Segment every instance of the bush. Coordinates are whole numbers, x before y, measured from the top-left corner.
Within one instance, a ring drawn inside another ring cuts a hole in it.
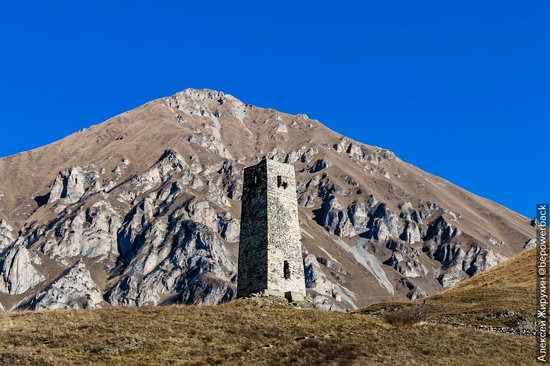
[[[384,321],[394,326],[410,326],[427,319],[429,312],[429,306],[425,304],[420,304],[422,305],[417,305],[393,312],[385,314],[383,317]]]

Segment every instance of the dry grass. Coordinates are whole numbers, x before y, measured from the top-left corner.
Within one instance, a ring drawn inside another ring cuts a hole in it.
[[[123,308],[94,310],[30,312],[2,314],[0,338],[0,364],[37,365],[263,365],[355,365],[458,365],[467,361],[471,365],[527,365],[533,362],[534,344],[530,338],[511,335],[482,333],[471,329],[456,329],[445,326],[425,324],[406,327],[394,327],[379,320],[359,314],[328,313],[315,310],[301,310],[276,307],[262,308],[241,302],[213,307],[195,307],[175,306],[133,309]]]
[[[529,269],[534,267],[534,252],[530,251],[425,302],[409,304],[389,303],[375,305],[356,313],[348,314],[323,312],[311,309],[292,309],[280,302],[268,307],[260,299],[240,300],[225,305],[206,307],[175,306],[142,308],[121,308],[94,310],[0,313],[0,364],[41,365],[322,365],[534,365],[535,342],[533,338],[511,334],[489,333],[470,328],[445,325],[449,323],[506,325],[534,312],[534,277]]]
[[[419,308],[423,308],[421,316],[416,316],[416,321],[427,321],[441,323],[452,323],[513,328],[527,328],[533,323],[536,305],[535,294],[535,251],[531,250],[521,254],[514,258],[505,262],[489,271],[478,275],[461,283],[457,286],[427,300],[414,303],[383,303],[374,305],[360,311],[364,314],[383,317],[387,319],[395,319],[411,317]]]
[[[399,309],[402,311],[398,311],[388,312],[382,315],[383,320],[389,324],[396,326],[411,326],[419,323],[426,320],[430,314],[430,310],[429,305],[421,304],[421,305],[405,308],[407,309]]]

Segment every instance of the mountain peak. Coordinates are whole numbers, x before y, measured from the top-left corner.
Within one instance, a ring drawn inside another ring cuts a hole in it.
[[[0,258],[18,243],[27,247],[29,266],[21,267],[27,274],[8,274],[0,262],[0,278],[29,278],[43,276],[45,280],[28,283],[29,296],[42,292],[74,258],[85,258],[87,266],[111,280],[100,293],[112,305],[138,305],[174,303],[211,304],[232,300],[235,289],[235,269],[238,246],[243,168],[264,157],[294,165],[309,299],[319,307],[334,310],[351,309],[377,301],[413,299],[438,292],[484,270],[521,251],[531,232],[527,219],[399,160],[391,152],[348,139],[303,115],[292,115],[265,108],[256,108],[218,90],[189,88],[122,114],[91,128],[32,152],[0,160]],[[0,294],[0,301],[5,308],[25,308],[13,294]]]
[[[206,88],[204,89],[187,88],[167,98],[173,98],[179,100],[190,100],[198,102],[213,102],[217,103],[221,105],[227,101],[230,101],[236,103],[245,104],[233,96],[224,92]]]

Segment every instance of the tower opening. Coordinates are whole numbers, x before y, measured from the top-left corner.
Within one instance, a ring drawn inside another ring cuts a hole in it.
[[[284,269],[283,267],[284,277],[286,279],[290,279],[290,270],[289,263],[286,259],[284,262]]]
[[[288,183],[284,180],[283,176],[279,175],[277,177],[277,186],[279,187],[283,187],[281,188],[286,189],[288,185]]]

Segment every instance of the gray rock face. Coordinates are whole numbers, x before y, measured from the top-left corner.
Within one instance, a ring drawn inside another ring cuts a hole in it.
[[[360,232],[365,231],[368,227],[371,215],[373,214],[375,208],[378,203],[372,194],[371,194],[366,202],[360,202],[354,201],[348,208],[348,215],[356,231]]]
[[[410,278],[415,278],[424,276],[428,272],[424,265],[417,261],[411,258],[407,258],[402,254],[398,252],[393,252],[391,256],[384,264],[391,266],[405,277]]]
[[[391,235],[391,234],[386,224],[383,220],[379,218],[376,218],[371,221],[369,234],[368,234],[370,238],[380,241],[385,241],[389,239]]]
[[[437,278],[441,285],[446,288],[451,287],[463,279],[474,275],[484,271],[493,266],[503,261],[506,257],[496,253],[490,249],[484,248],[474,243],[466,252],[458,243],[447,243],[436,248],[432,255],[434,259],[442,263],[442,267],[439,271],[439,275]]]
[[[309,168],[309,172],[311,173],[315,173],[327,168],[331,165],[331,163],[323,159],[319,159]]]
[[[422,289],[417,286],[412,282],[408,280],[405,279],[401,281],[402,285],[406,287],[408,291],[406,296],[412,301],[419,299],[425,298],[428,296],[426,292]]]
[[[228,160],[225,160],[221,168],[218,172],[220,176],[218,184],[222,186],[228,198],[236,200],[240,200],[242,191],[242,182],[241,178],[242,174],[242,170],[240,167]]]
[[[209,227],[194,221],[181,219],[176,212],[167,223],[160,222],[146,228],[135,238],[140,238],[128,252],[126,266],[123,272],[122,279],[108,295],[108,301],[113,305],[137,306],[161,304],[163,296],[173,293],[180,293],[179,298],[171,301],[181,301],[185,303],[210,304],[229,300],[234,294],[235,284],[229,280],[223,281],[205,281],[208,276],[220,279],[230,278],[235,269],[235,265],[221,243]],[[168,229],[166,236],[170,238],[171,245],[166,245],[166,241],[158,233]],[[200,292],[205,296],[196,296]]]
[[[415,287],[415,288],[411,290],[407,293],[407,297],[412,301],[419,299],[422,299],[428,297],[428,294],[423,290],[421,288]]]
[[[348,307],[357,308],[353,301],[353,294],[338,284],[329,280],[322,270],[316,255],[309,254],[304,257],[305,279],[308,290],[307,297],[316,307],[324,310],[337,311],[344,311]]]
[[[532,248],[536,247],[536,240],[533,238],[531,238],[525,242],[523,248],[526,250],[532,249]]]
[[[351,142],[343,136],[336,145],[332,147],[339,153],[344,153],[348,155],[351,159],[357,162],[362,163],[368,162],[374,165],[378,165],[383,159],[388,160],[395,159],[395,155],[391,152],[387,150],[373,147],[369,147],[356,143]]]
[[[386,247],[392,251],[391,256],[383,263],[390,266],[400,273],[403,277],[410,278],[424,277],[428,274],[428,270],[419,260],[420,253],[417,249],[413,249],[403,243],[398,242],[394,240],[390,240],[387,244]]]
[[[4,219],[0,218],[0,253],[9,245],[15,240],[13,233],[13,229]]]
[[[98,180],[99,178],[99,173],[96,167],[92,165],[85,167],[74,167],[66,169],[60,172],[56,178],[52,186],[48,202],[53,203],[62,200],[66,203],[74,203],[78,201],[87,193],[97,191],[100,187]]]
[[[173,177],[179,177],[175,183],[175,190],[181,190],[180,186],[186,186],[197,189],[205,185],[196,175],[193,170],[178,153],[172,150],[166,150],[154,165],[146,171],[136,175],[131,178],[128,183],[120,187],[115,191],[122,200],[127,201],[131,201],[140,195],[154,188],[158,187]]]
[[[55,228],[53,237],[48,240],[40,249],[43,253],[55,258],[72,257],[79,256],[103,259],[110,258],[114,259],[118,256],[117,239],[117,233],[121,225],[121,220],[118,214],[107,201],[99,201],[88,208],[77,211],[74,217],[59,222]]]
[[[0,302],[0,312],[5,311],[5,310],[2,304]]]
[[[330,196],[323,204],[319,213],[319,222],[325,227],[327,231],[333,234],[345,237],[351,237],[356,235],[356,232],[346,212],[335,196]]]
[[[401,239],[408,243],[414,243],[422,241],[421,240],[420,226],[414,221],[406,221],[406,222],[405,226],[401,235]]]
[[[383,242],[391,238],[398,238],[403,235],[403,227],[398,218],[385,203],[381,203],[374,209],[369,207],[369,215],[370,219],[367,224],[366,231],[367,238],[368,238]]]
[[[312,158],[320,152],[315,147],[301,146],[298,150],[294,150],[288,153],[285,158],[283,162],[288,164],[292,164],[298,162],[307,163],[311,162]]]
[[[150,169],[130,177],[111,190],[109,194],[117,198],[120,204],[133,206],[129,213],[123,214],[108,201],[100,200],[90,205],[75,205],[63,210],[52,224],[36,228],[37,238],[47,238],[39,247],[42,253],[65,264],[65,258],[78,257],[88,257],[98,261],[108,260],[112,263],[116,262],[115,270],[122,271],[121,279],[106,296],[112,304],[137,306],[145,304],[154,304],[178,302],[198,304],[213,304],[229,300],[234,296],[235,278],[235,262],[222,242],[238,242],[240,222],[229,211],[221,210],[215,203],[227,204],[228,196],[238,197],[237,191],[241,183],[236,178],[233,170],[240,171],[231,164],[217,165],[203,165],[196,159],[192,159],[192,165],[187,164],[181,155],[168,149]],[[67,299],[63,298],[57,303],[42,295],[34,299],[31,308],[96,306],[98,302],[92,297],[92,302],[82,302],[80,298],[71,303],[70,296],[77,296],[80,290],[67,292]],[[21,292],[38,281],[31,274],[15,275],[13,271],[2,270],[7,290]],[[202,190],[206,188],[225,199],[209,200],[214,204],[194,198],[180,201],[193,190]],[[79,186],[79,178],[75,178],[69,191],[78,193],[56,200],[50,203],[66,205],[80,195],[84,196],[90,190],[72,189]],[[206,187],[196,173],[217,174],[218,178],[209,180],[210,187]],[[76,177],[83,169],[74,168],[66,170],[69,176]],[[30,242],[37,240],[25,235],[20,242]],[[32,281],[29,285],[26,279],[29,275]],[[18,283],[14,283],[14,278],[21,278]],[[18,255],[20,262],[25,256]]]
[[[184,215],[196,222],[203,224],[219,234],[225,240],[229,242],[237,242],[239,237],[240,229],[240,223],[238,219],[233,218],[230,212],[217,210],[210,205],[207,201],[199,201],[196,199],[192,199],[187,202],[183,208]]]
[[[422,225],[423,224],[422,217],[423,217],[422,212],[417,210],[413,208],[413,205],[409,202],[405,202],[401,205],[401,209],[400,218],[401,218],[407,221],[412,221],[418,225]],[[426,212],[426,215],[428,215],[428,212]]]
[[[236,242],[239,240],[240,230],[240,223],[238,219],[233,218],[229,212],[225,212],[218,216],[217,225],[217,231],[225,241],[230,242]]]
[[[193,134],[188,137],[188,142],[195,144],[213,152],[223,158],[228,159],[233,158],[229,152],[225,147],[219,138],[213,135],[208,136],[200,132]]]
[[[347,153],[352,159],[357,160],[362,162],[365,161],[363,152],[360,146],[349,141],[345,138],[341,138],[339,142],[334,146],[335,150],[340,153]]]
[[[22,245],[16,244],[5,251],[0,259],[0,292],[2,292],[15,295],[24,293],[29,290],[44,279],[41,273],[36,270],[31,259],[31,256],[28,250]]]
[[[192,89],[187,89],[172,96],[164,98],[162,102],[174,112],[177,120],[181,123],[185,123],[186,117],[191,116],[203,117],[210,121],[210,132],[218,138],[220,126],[217,123],[219,118],[229,116],[237,120],[242,123],[250,108],[250,106],[243,103],[231,95],[216,91],[207,91]]]
[[[310,208],[316,207],[315,206],[315,197],[311,195],[307,194],[309,195],[301,195],[298,199],[298,204],[303,207]]]
[[[346,189],[341,186],[342,185],[337,184],[330,179],[326,173],[321,173],[323,174],[313,176],[312,178],[307,181],[298,184],[298,194],[308,193],[324,200],[328,199],[330,196],[337,195],[347,196],[351,193]]]
[[[473,244],[466,253],[462,266],[464,271],[470,276],[483,272],[505,260],[507,258],[502,255],[496,253],[490,249],[484,248],[479,245]]]
[[[443,273],[437,278],[438,280],[444,288],[448,288],[454,286],[462,280],[468,277],[466,273],[462,269],[460,265],[454,265],[447,268],[444,273]]]
[[[374,223],[379,222],[383,223],[391,237],[399,237],[402,231],[402,227],[397,217],[385,203],[380,203],[376,209],[372,216],[374,219]],[[383,238],[378,240],[384,240]]]
[[[101,291],[92,278],[84,263],[79,261],[63,273],[43,290],[30,300],[29,304],[25,304],[19,307],[35,310],[50,309],[67,309],[90,308],[99,308],[102,301]]]
[[[456,235],[459,231],[448,223],[446,219],[442,216],[441,216],[429,225],[426,234],[424,238],[425,241],[432,240],[439,244],[442,244],[447,242]]]
[[[354,201],[347,209],[347,216],[340,212],[344,210],[335,197],[330,195],[321,208],[321,217],[324,227],[331,233],[342,236],[353,236],[357,233],[366,232],[366,237],[383,242],[391,238],[399,238],[408,243],[416,243],[425,240],[433,240],[440,244],[449,240],[460,232],[448,224],[443,216],[437,219],[428,227],[428,231],[423,239],[422,234],[422,219],[421,213],[413,209],[411,204],[407,202],[402,205],[402,212],[398,218],[385,203],[379,203],[372,194],[367,201]],[[302,196],[301,204],[306,207],[310,200],[309,196]],[[354,231],[347,228],[348,217],[353,227]]]

